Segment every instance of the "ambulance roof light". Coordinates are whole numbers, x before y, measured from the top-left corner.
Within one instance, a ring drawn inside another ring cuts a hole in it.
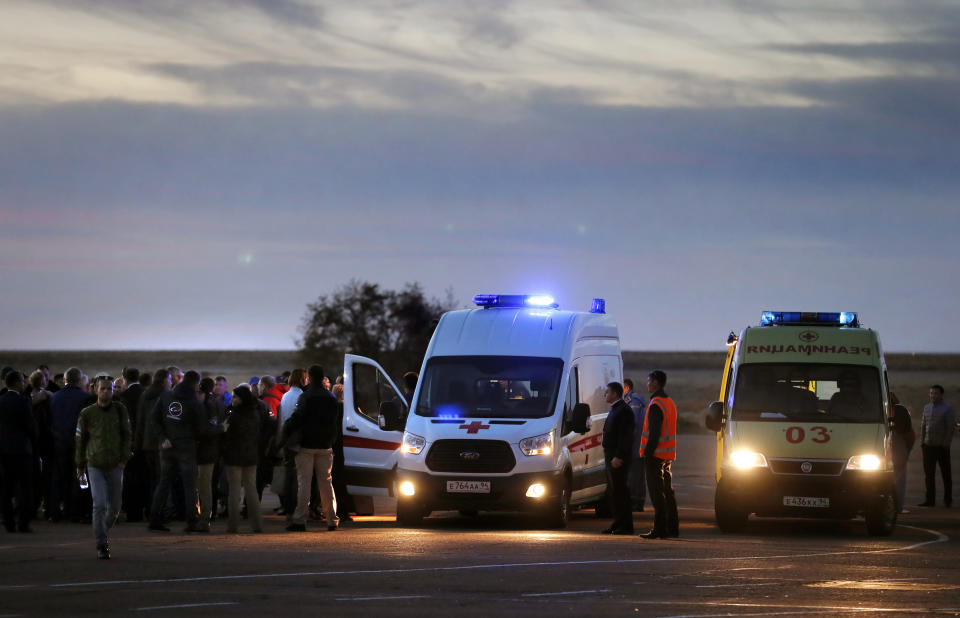
[[[496,307],[503,307],[522,308],[526,307],[535,308],[551,308],[555,309],[559,307],[553,297],[545,295],[517,295],[495,294],[478,294],[474,296],[474,302],[477,306],[485,308]]]
[[[857,312],[795,312],[763,311],[761,318],[761,326],[787,325],[802,325],[841,326],[859,328],[860,325]]]
[[[590,313],[601,314],[605,314],[605,300],[602,298],[594,298],[591,305]]]

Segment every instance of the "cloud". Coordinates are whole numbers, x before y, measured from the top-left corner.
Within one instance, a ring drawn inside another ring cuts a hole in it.
[[[43,0],[42,3],[73,10],[79,10],[113,19],[124,21],[133,16],[149,20],[176,21],[228,11],[235,11],[247,8],[253,9],[280,24],[289,27],[320,28],[323,24],[323,9],[310,3],[295,0],[100,0]]]

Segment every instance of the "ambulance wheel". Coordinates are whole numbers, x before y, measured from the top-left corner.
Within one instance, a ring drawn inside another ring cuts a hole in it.
[[[875,499],[873,505],[867,509],[865,516],[868,534],[872,536],[887,536],[891,535],[895,527],[897,519],[897,513],[893,493],[889,490],[886,494]]]
[[[725,490],[722,480],[717,488],[715,496],[715,516],[718,526],[723,533],[733,533],[741,531],[745,526],[747,522],[749,514],[741,508],[737,508],[734,502]]]
[[[554,528],[565,528],[569,519],[571,490],[569,482],[564,482],[561,488],[560,493],[547,504],[543,519],[547,527]]]
[[[415,527],[420,525],[424,516],[424,509],[419,505],[406,500],[398,500],[397,505],[397,523],[402,526],[409,527]]]

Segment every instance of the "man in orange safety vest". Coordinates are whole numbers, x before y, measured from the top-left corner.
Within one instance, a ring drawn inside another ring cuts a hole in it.
[[[674,401],[663,391],[668,377],[662,370],[655,370],[648,375],[647,389],[651,397],[645,418],[639,446],[639,453],[644,459],[647,488],[655,513],[653,529],[639,536],[646,539],[679,537],[679,531],[677,505],[672,482],[671,464],[676,458],[677,420],[677,410]]]

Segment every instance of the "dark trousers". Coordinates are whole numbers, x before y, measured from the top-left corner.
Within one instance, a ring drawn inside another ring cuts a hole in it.
[[[35,511],[35,504],[33,500],[33,456],[28,454],[3,454],[0,458],[0,499],[2,503],[2,516],[4,526],[11,531],[15,529],[14,504],[14,498],[17,504],[16,515],[16,527],[27,529]]]
[[[298,487],[295,460],[295,453],[291,451],[286,453],[283,461],[284,471],[284,494],[280,497],[280,501],[288,520],[292,521],[292,517],[297,504]]]
[[[77,474],[74,462],[74,445],[57,445],[54,451],[51,472],[45,511],[46,516],[56,521],[62,517],[73,520],[77,520],[91,511],[83,508],[81,492],[77,480]],[[61,512],[61,501],[63,505]]]
[[[348,493],[346,481],[345,466],[345,461],[342,438],[334,444],[334,458],[332,472],[332,481],[334,489],[337,506],[337,515],[341,520],[345,520],[351,512],[355,512],[355,507],[352,496]]]
[[[630,493],[627,481],[629,474],[630,464],[629,460],[623,460],[623,464],[618,468],[613,468],[610,464],[610,460],[614,457],[608,457],[605,467],[611,509],[613,514],[613,521],[611,526],[614,530],[633,531],[632,507]]]
[[[148,480],[147,464],[143,451],[136,451],[126,465],[124,469],[123,498],[123,509],[126,514],[126,520],[132,522],[142,521],[145,515],[149,516],[150,492],[151,487]]]
[[[183,497],[185,508],[185,518],[188,524],[195,525],[199,519],[199,514],[196,489],[196,480],[197,466],[195,458],[188,455],[173,453],[169,449],[161,454],[160,473],[159,481],[152,500],[150,516],[150,524],[159,525],[163,523],[163,511],[170,493],[174,486],[175,479],[179,476],[183,489]]]
[[[952,505],[952,477],[950,453],[949,447],[940,446],[922,445],[922,452],[926,491],[926,502],[931,504],[935,503],[935,473],[937,465],[939,465],[944,489],[944,504],[948,506]]]
[[[677,505],[672,482],[671,461],[659,459],[651,456],[644,457],[646,473],[647,490],[652,504],[655,510],[654,525],[654,532],[667,535],[677,535],[679,531]]]
[[[630,471],[628,478],[628,483],[631,496],[632,508],[639,510],[644,508],[646,496],[646,471],[642,457],[634,457],[631,462]]]

